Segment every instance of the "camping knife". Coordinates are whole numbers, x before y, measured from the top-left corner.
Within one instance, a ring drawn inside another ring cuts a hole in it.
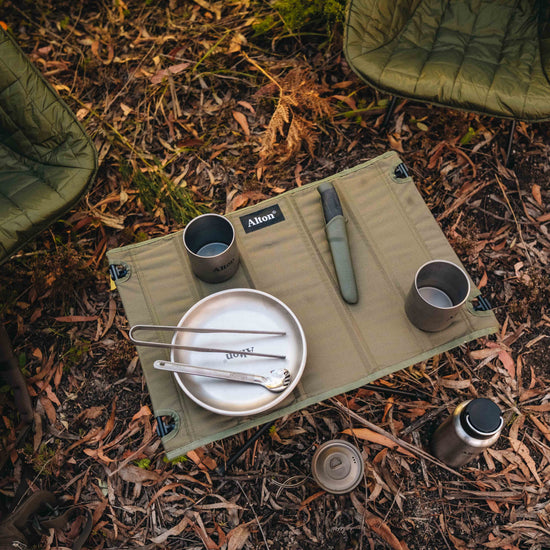
[[[329,244],[341,294],[344,299],[347,303],[354,304],[358,302],[358,294],[355,277],[343,213],[342,207],[337,193],[333,185],[327,181],[319,185],[317,189],[321,196],[321,200],[325,219],[325,225],[326,233]]]

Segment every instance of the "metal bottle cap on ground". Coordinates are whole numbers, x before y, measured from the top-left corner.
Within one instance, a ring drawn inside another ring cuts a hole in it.
[[[501,429],[503,422],[500,409],[497,404],[489,399],[483,398],[478,398],[470,401],[465,407],[461,417],[461,421],[466,432],[475,437],[485,438],[486,439],[497,433]]]
[[[331,493],[340,494],[346,493],[354,489],[360,482],[363,476],[364,466],[360,451],[353,445],[344,440],[334,440],[323,443],[315,452],[312,461],[312,473],[315,480],[322,488]]]

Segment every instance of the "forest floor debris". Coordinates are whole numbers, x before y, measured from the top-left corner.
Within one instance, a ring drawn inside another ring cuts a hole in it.
[[[100,166],[96,183],[77,207],[1,268],[0,303],[36,409],[33,429],[22,449],[15,446],[17,416],[7,391],[0,392],[1,445],[6,450],[0,485],[3,513],[11,506],[23,477],[32,489],[47,488],[69,503],[86,505],[93,513],[94,527],[87,548],[286,549],[364,549],[423,550],[464,549],[539,550],[550,547],[550,366],[549,259],[550,186],[549,125],[517,123],[511,168],[504,167],[507,121],[400,100],[389,128],[381,127],[388,98],[365,85],[351,71],[342,53],[342,22],[315,23],[305,31],[293,31],[270,3],[245,0],[164,2],[50,2],[39,0],[20,9],[16,2],[4,1],[2,17],[20,45],[85,125],[99,152]],[[212,443],[172,462],[165,460],[135,348],[127,339],[128,326],[120,299],[109,283],[105,250],[174,232],[201,211],[227,213],[348,168],[392,149],[400,154],[437,222],[499,318],[500,333],[435,357],[376,382],[384,388],[418,393],[418,398],[365,387],[282,418],[222,476],[215,472],[255,431]],[[429,435],[458,402],[478,396],[492,397],[505,412],[505,428],[498,443],[458,473],[441,467],[426,456]],[[325,494],[311,479],[310,460],[318,444],[335,437],[346,437],[361,449],[366,463],[364,482],[350,495]],[[51,532],[43,548],[71,546],[66,534]],[[384,431],[369,430],[361,418]]]

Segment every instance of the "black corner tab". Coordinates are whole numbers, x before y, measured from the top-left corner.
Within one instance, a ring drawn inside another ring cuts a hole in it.
[[[168,419],[168,421],[165,421],[165,417],[157,416],[156,418],[157,422],[157,426],[156,430],[159,437],[163,437],[167,435],[175,428],[175,424],[171,418]]]
[[[409,178],[409,174],[405,164],[402,162],[395,168],[394,172],[394,176],[399,179]]]
[[[490,303],[487,299],[480,295],[476,297],[477,304],[476,302],[473,308],[474,310],[475,311],[488,311],[492,309],[492,307]]]
[[[115,282],[128,276],[129,272],[129,267],[124,264],[112,264],[109,266],[109,270],[112,280]]]

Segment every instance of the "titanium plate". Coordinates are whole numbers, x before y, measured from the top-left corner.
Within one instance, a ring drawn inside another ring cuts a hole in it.
[[[304,331],[296,316],[283,302],[271,295],[261,291],[243,288],[225,290],[205,297],[188,310],[177,326],[275,331],[285,331],[285,336],[238,334],[203,334],[176,332],[172,340],[173,344],[192,346],[213,347],[286,355],[285,359],[276,359],[234,354],[208,353],[176,349],[171,350],[171,361],[232,371],[242,371],[266,376],[272,369],[287,368],[291,375],[291,384],[282,392],[276,394],[259,385],[184,374],[174,373],[176,381],[185,394],[197,404],[214,413],[231,416],[247,416],[265,412],[284,402],[291,394],[301,378],[306,363],[307,349]]]

